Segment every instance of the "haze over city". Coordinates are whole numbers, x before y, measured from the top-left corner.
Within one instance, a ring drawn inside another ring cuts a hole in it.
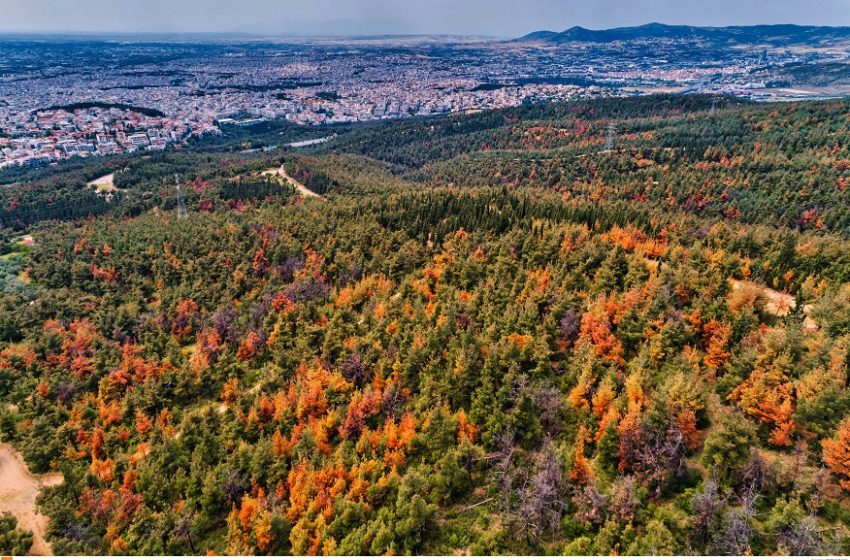
[[[403,34],[467,34],[501,36],[517,36],[539,29],[561,30],[576,25],[592,28],[638,25],[653,21],[671,24],[707,25],[711,26],[786,23],[806,25],[850,25],[850,11],[845,0],[778,0],[771,2],[752,0],[682,1],[672,0],[604,0],[589,2],[578,0],[529,0],[522,2],[507,0],[421,0],[410,2],[386,0],[247,0],[236,3],[223,0],[149,0],[145,2],[126,0],[0,0],[0,32],[30,33],[70,32],[75,33],[169,33],[173,32],[281,34],[288,35]]]

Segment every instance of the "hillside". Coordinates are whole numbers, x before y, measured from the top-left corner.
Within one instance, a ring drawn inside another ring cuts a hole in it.
[[[6,253],[0,261],[0,439],[20,451],[32,473],[59,472],[64,482],[44,490],[37,501],[49,521],[46,538],[55,554],[562,554],[567,555],[840,554],[850,548],[850,210],[850,104],[846,100],[765,106],[701,96],[658,96],[548,105],[348,127],[327,143],[302,149],[246,152],[263,134],[304,133],[277,129],[157,155],[80,163],[18,174],[0,193]],[[190,216],[178,221],[172,187],[174,172],[182,175]],[[84,184],[114,171],[115,197],[109,202]],[[617,128],[613,149],[604,150],[609,124]],[[302,196],[293,183],[323,196]]]
[[[850,39],[850,28],[844,27],[781,25],[734,26],[726,27],[701,27],[681,25],[667,25],[659,23],[651,23],[641,26],[616,28],[604,30],[592,30],[576,26],[562,32],[536,31],[516,40],[521,42],[538,41],[557,43],[575,42],[604,43],[627,41],[667,39],[672,40],[706,41],[719,44],[738,44],[782,46],[825,46],[830,44],[845,43]]]

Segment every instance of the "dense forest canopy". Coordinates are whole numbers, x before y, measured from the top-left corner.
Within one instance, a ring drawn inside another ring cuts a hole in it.
[[[703,97],[659,96],[551,105],[352,127],[320,147],[247,153],[224,138],[206,147],[124,159],[111,171],[97,161],[27,174],[0,192],[7,243],[0,269],[0,440],[14,444],[34,472],[60,471],[65,482],[42,491],[39,506],[50,518],[48,540],[58,554],[602,554],[841,554],[850,548],[850,229],[846,183],[850,178],[850,105],[845,101],[762,106]],[[0,546],[26,546],[31,537],[0,517]],[[106,201],[85,183],[115,170],[116,197]],[[282,166],[290,177],[323,197],[302,199],[285,179],[262,172]],[[182,176],[190,218],[177,220],[173,174]],[[614,150],[603,151],[609,122],[618,128]]]

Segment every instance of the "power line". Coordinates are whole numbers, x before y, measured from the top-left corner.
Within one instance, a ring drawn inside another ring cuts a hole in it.
[[[614,122],[607,124],[607,136],[603,152],[611,152],[614,150],[617,131],[617,126]]]
[[[717,108],[718,104],[722,101],[722,97],[719,95],[715,95],[712,99],[712,103],[711,108],[709,112],[709,116],[715,116],[717,113]]]
[[[183,198],[182,189],[180,183],[179,174],[174,174],[175,179],[177,202],[178,210],[177,214],[178,219],[183,219],[188,218],[188,212]]]

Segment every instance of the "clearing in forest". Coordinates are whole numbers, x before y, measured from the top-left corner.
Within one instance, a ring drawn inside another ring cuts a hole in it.
[[[33,531],[34,539],[31,554],[43,556],[51,554],[50,546],[45,540],[48,518],[36,511],[36,497],[43,487],[52,486],[62,483],[62,474],[54,473],[38,476],[31,473],[18,453],[9,444],[0,444],[0,511],[11,513],[18,520],[18,528]]]
[[[114,173],[103,176],[88,183],[87,182],[87,186],[95,188],[96,192],[100,193],[103,192],[113,192],[117,190],[114,184]]]
[[[266,176],[277,176],[282,178],[295,188],[302,196],[324,198],[318,194],[310,190],[304,185],[289,175],[282,164],[280,167],[264,171],[261,175]]]

